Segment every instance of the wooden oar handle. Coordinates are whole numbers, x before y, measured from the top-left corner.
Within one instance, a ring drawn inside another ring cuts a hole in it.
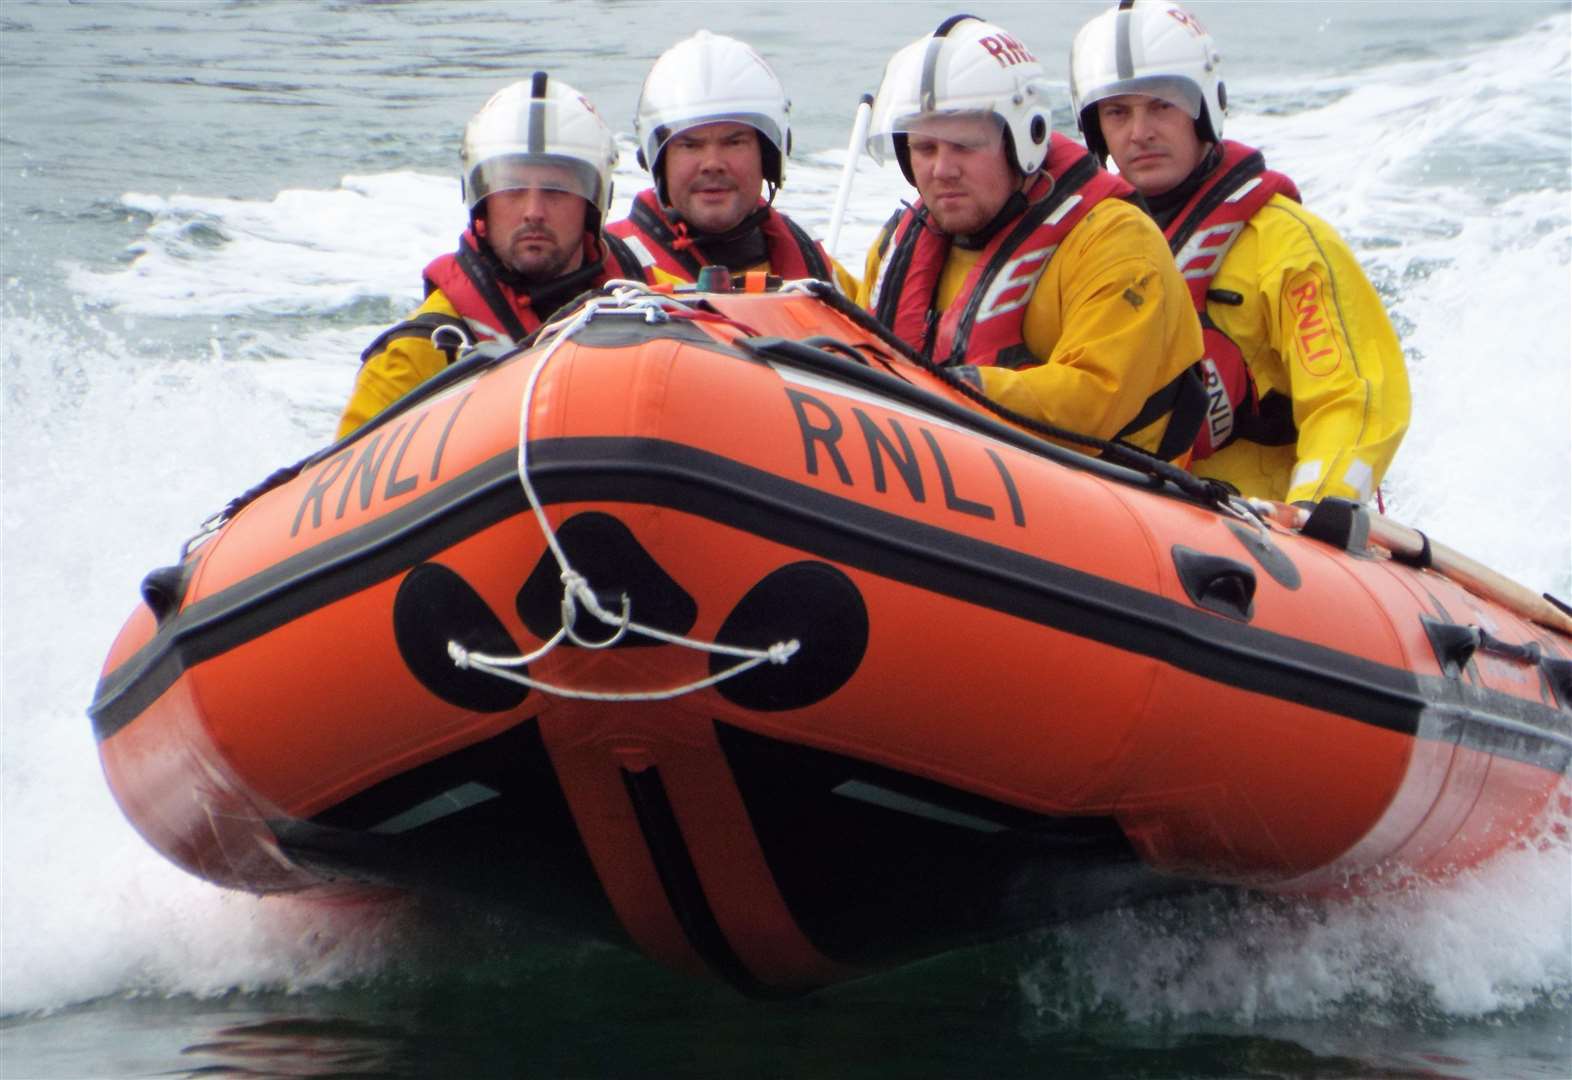
[[[1377,512],[1368,510],[1370,540],[1401,560],[1427,565],[1476,595],[1498,602],[1518,615],[1564,634],[1572,635],[1572,618],[1537,593],[1467,556]],[[1251,500],[1252,504],[1278,525],[1297,530],[1302,529],[1310,512],[1301,507],[1269,500]]]

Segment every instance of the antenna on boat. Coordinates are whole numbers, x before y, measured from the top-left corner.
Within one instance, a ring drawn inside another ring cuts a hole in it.
[[[839,234],[849,199],[850,191],[857,163],[862,153],[873,105],[873,95],[865,93],[860,98],[844,166],[831,218],[826,249],[831,258],[835,258]]]

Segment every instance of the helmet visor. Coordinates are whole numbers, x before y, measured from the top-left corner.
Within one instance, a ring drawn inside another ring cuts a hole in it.
[[[973,150],[979,150],[1002,146],[1004,127],[1004,119],[994,112],[967,111],[963,112],[914,113],[891,118],[878,130],[869,135],[867,142],[869,150],[877,160],[884,161],[895,156],[897,137],[937,140]]]
[[[593,207],[599,206],[601,179],[597,170],[588,163],[572,157],[546,154],[507,154],[484,160],[473,168],[467,178],[467,201],[472,208],[488,195],[501,191],[536,189],[562,191],[582,197]]]
[[[1141,95],[1157,98],[1185,111],[1193,119],[1198,119],[1201,113],[1202,97],[1200,88],[1190,79],[1176,76],[1162,75],[1138,77],[1116,81],[1095,88],[1087,93],[1082,106],[1083,110],[1107,99],[1128,94]]]

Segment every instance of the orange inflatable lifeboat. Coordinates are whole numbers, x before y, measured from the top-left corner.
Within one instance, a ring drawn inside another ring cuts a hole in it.
[[[1244,502],[1139,455],[1093,459],[987,411],[823,287],[796,282],[774,291],[659,294],[629,287],[591,298],[520,352],[470,356],[343,441],[239,497],[142,586],[143,600],[111,649],[91,710],[107,780],[129,819],[158,851],[212,883],[262,893],[365,884],[500,903],[567,933],[624,942],[675,968],[716,975],[753,994],[794,993],[951,948],[1182,888],[1218,883],[1313,896],[1472,865],[1521,835],[1554,797],[1572,758],[1572,622],[1561,608],[1358,506],[1329,500],[1313,511]]]

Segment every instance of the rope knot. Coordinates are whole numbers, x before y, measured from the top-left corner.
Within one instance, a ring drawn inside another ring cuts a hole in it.
[[[449,640],[447,652],[457,668],[461,670],[468,670],[470,666],[470,655],[468,650],[457,642]]]
[[[800,642],[796,639],[783,642],[778,642],[770,646],[767,652],[769,662],[778,665],[783,665],[800,649]]]

